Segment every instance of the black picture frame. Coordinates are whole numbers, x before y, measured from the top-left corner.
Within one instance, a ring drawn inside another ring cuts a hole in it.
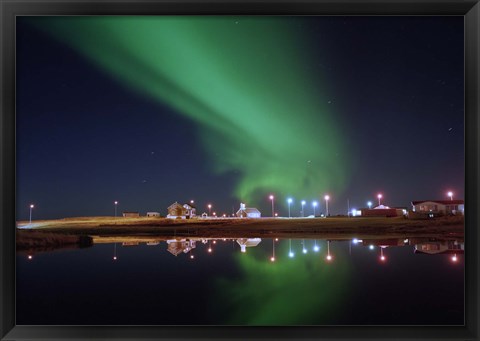
[[[421,339],[478,340],[479,302],[478,290],[479,238],[478,230],[479,216],[478,206],[479,142],[478,136],[480,107],[479,103],[480,5],[477,0],[460,1],[456,0],[383,1],[325,0],[296,1],[292,0],[280,1],[251,0],[237,1],[175,1],[161,0],[139,1],[102,1],[74,0],[69,1],[25,0],[1,0],[0,7],[1,37],[1,94],[0,186],[2,194],[0,198],[0,241],[1,245],[0,258],[0,334],[1,340],[116,339],[130,340],[163,339],[259,339],[320,339],[325,340],[348,339],[376,339],[417,340]],[[148,15],[180,14],[211,15],[439,15],[463,15],[465,20],[465,199],[467,206],[465,217],[465,263],[466,315],[465,326],[385,327],[370,326],[334,327],[317,326],[307,327],[264,327],[194,326],[164,326],[154,327],[132,326],[15,326],[15,17],[23,15]]]

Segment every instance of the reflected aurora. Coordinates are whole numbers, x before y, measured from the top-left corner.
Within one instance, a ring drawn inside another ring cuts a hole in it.
[[[176,112],[189,118],[197,125],[199,138],[203,142],[211,170],[219,174],[231,173],[238,176],[234,195],[240,200],[249,201],[271,190],[280,195],[294,194],[304,196],[313,195],[325,190],[340,191],[345,187],[347,161],[342,159],[343,142],[328,103],[331,95],[327,88],[328,78],[314,73],[308,68],[314,57],[307,53],[309,42],[295,26],[301,18],[263,17],[170,17],[65,17],[31,18],[31,22],[42,28],[86,57],[99,67],[138,93],[145,94],[173,108]]]
[[[285,255],[282,259],[274,263],[270,262],[262,250],[249,250],[248,254],[236,254],[235,258],[241,271],[241,277],[237,279],[218,279],[217,284],[217,292],[221,293],[221,305],[229,309],[222,314],[229,317],[225,324],[240,325],[313,325],[333,323],[338,313],[345,309],[345,304],[348,294],[349,278],[351,271],[349,263],[340,261],[333,264],[326,263],[322,257],[300,255],[294,258],[288,258],[288,246],[283,243],[278,246],[278,255]]]

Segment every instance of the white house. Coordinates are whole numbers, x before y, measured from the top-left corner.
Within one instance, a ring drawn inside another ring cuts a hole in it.
[[[196,217],[196,207],[194,205],[187,203],[186,202],[183,206],[186,210],[187,211],[186,216],[187,219],[191,218]]]
[[[431,213],[454,214],[464,214],[464,200],[427,200],[423,201],[412,201],[412,211],[420,213]]]
[[[158,212],[147,212],[146,215],[148,217],[160,217],[160,213]]]
[[[259,210],[255,208],[247,208],[244,203],[242,203],[240,204],[240,208],[236,213],[237,217],[246,218],[260,218],[261,216],[261,214]]]

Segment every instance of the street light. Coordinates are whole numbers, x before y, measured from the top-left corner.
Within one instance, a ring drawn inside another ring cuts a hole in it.
[[[209,216],[211,216],[211,209],[212,205],[211,204],[207,204],[209,205],[207,206],[209,210]]]
[[[115,201],[114,203],[115,207],[114,205],[115,209],[115,218],[117,215],[117,207],[118,201]]]
[[[324,196],[326,203],[326,215],[328,218],[329,214],[328,207],[328,202],[330,198],[329,195],[325,195],[325,198]]]
[[[291,217],[290,214],[290,204],[292,203],[292,199],[290,198],[289,197],[287,201],[288,203],[288,215],[289,219]]]
[[[371,209],[372,203],[371,201],[368,201],[367,204],[369,208],[370,209]]]
[[[379,204],[380,207],[381,203],[382,194],[378,194],[377,196]]]
[[[301,212],[301,216],[304,217],[304,206],[306,202],[304,201],[306,200],[302,200],[301,202],[302,208]]]
[[[313,215],[315,218],[315,210],[318,204],[317,201],[313,201],[312,206],[313,204]]]
[[[270,195],[269,198],[272,202],[272,217],[276,216],[274,214],[274,196],[272,195]]]
[[[450,198],[450,200],[453,200],[453,194],[450,190],[447,194]]]
[[[34,206],[32,203],[30,206],[30,222],[29,222],[31,225],[32,215],[32,210],[34,207]]]

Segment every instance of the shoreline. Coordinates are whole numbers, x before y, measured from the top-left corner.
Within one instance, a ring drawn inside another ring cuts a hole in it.
[[[17,231],[35,231],[39,233],[55,233],[63,235],[90,236],[188,236],[198,236],[224,238],[262,237],[297,238],[321,238],[321,236],[339,236],[362,235],[377,236],[381,235],[402,236],[421,236],[442,235],[463,238],[464,234],[464,216],[446,216],[424,220],[417,220],[400,217],[387,218],[367,217],[289,218],[263,218],[251,219],[231,218],[193,219],[187,220],[159,218],[146,218],[82,217],[53,220],[35,221],[30,224],[23,222],[17,222]]]

